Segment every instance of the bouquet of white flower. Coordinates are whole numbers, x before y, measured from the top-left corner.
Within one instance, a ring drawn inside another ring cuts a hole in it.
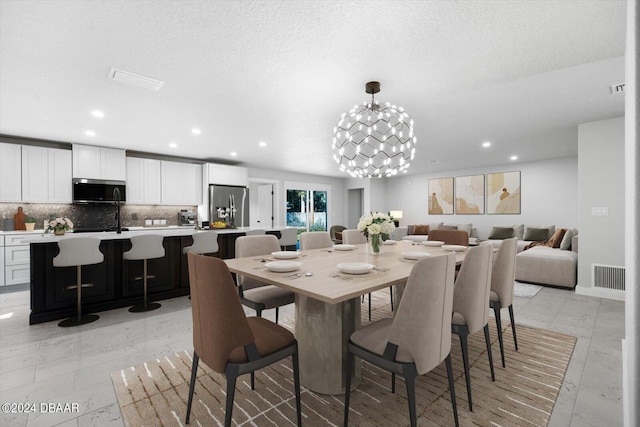
[[[69,218],[65,217],[59,217],[49,221],[48,227],[45,231],[45,233],[60,231],[65,231],[69,230],[73,228],[73,222]]]
[[[381,240],[386,240],[393,232],[395,228],[391,214],[376,212],[361,217],[357,226],[357,229],[363,233],[367,239],[371,241],[372,247],[374,253],[379,253]]]

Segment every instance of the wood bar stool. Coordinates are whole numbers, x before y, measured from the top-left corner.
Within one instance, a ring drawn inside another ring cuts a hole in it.
[[[130,237],[132,248],[128,251],[123,253],[123,259],[131,261],[136,260],[143,260],[143,275],[134,279],[143,281],[144,290],[143,291],[144,299],[142,304],[137,304],[128,310],[135,313],[151,311],[159,308],[162,305],[158,303],[147,303],[148,285],[148,279],[156,277],[153,275],[148,275],[147,260],[152,259],[161,258],[165,256],[165,251],[163,245],[163,236],[154,234],[145,234],[141,235]]]
[[[68,327],[77,326],[90,323],[99,319],[99,315],[91,314],[82,315],[81,304],[82,299],[81,294],[82,287],[92,287],[94,284],[83,284],[81,276],[81,267],[84,265],[98,264],[104,262],[104,256],[99,248],[100,243],[100,239],[91,237],[76,237],[59,240],[58,244],[60,251],[58,255],[53,258],[53,267],[67,267],[76,266],[77,275],[76,285],[67,286],[66,289],[77,289],[77,318],[71,318],[61,321],[57,326],[64,327]]]

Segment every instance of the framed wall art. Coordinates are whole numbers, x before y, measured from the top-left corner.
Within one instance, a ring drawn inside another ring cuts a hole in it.
[[[521,195],[520,191],[521,175],[520,171],[493,173],[486,175],[487,214],[521,214]]]
[[[429,197],[428,200],[428,214],[454,214],[454,181],[453,177],[445,178],[429,179],[428,186]]]
[[[484,175],[473,175],[469,176],[455,177],[455,214],[484,214]]]

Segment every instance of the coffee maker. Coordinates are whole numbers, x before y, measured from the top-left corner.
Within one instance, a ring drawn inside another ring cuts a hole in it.
[[[194,211],[190,210],[181,210],[178,215],[178,224],[181,226],[194,226],[196,222],[196,214]]]

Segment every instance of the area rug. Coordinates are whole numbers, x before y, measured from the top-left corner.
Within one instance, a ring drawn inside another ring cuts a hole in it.
[[[483,333],[471,335],[469,345],[474,411],[469,411],[458,336],[452,336],[452,359],[459,416],[461,426],[546,426],[559,392],[577,338],[554,332],[517,325],[519,351],[515,352],[509,324],[505,328],[506,369],[501,366],[495,326],[490,322],[496,381],[491,381]],[[128,427],[147,426],[184,426],[190,374],[192,351],[187,350],[114,372],[112,378],[124,422]],[[234,425],[277,426],[295,425],[295,403],[290,359],[286,359],[256,373],[256,390],[251,391],[248,375],[238,379],[233,414]],[[362,380],[352,395],[350,426],[409,425],[406,391],[403,379],[398,377],[395,395],[390,392],[390,374],[366,362],[362,366]],[[418,423],[441,426],[454,425],[445,368],[443,364],[426,375],[419,377],[416,386]],[[207,426],[223,424],[226,380],[200,362],[190,425]],[[344,396],[321,395],[302,388],[303,426],[342,426]],[[375,319],[388,310],[388,299],[376,298]]]
[[[543,287],[543,286],[515,281],[514,284],[514,296],[522,298],[530,299],[534,297]]]

